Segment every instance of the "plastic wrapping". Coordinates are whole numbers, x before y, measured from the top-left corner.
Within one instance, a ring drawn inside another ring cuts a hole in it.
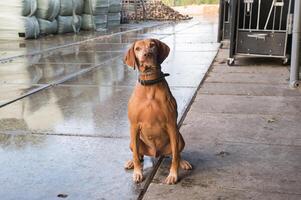
[[[107,15],[96,15],[95,14],[94,19],[96,30],[101,29],[105,29],[107,26]]]
[[[107,22],[108,26],[113,26],[120,25],[121,15],[121,13],[119,12],[117,13],[108,13]]]
[[[1,14],[5,14],[19,16],[30,16],[34,15],[37,9],[37,4],[36,0],[9,0],[3,1],[4,0],[0,1],[0,12]]]
[[[108,12],[109,1],[107,0],[85,0],[84,7],[84,12],[85,14],[96,15],[100,15],[107,14]]]
[[[39,25],[40,29],[40,34],[53,34],[57,33],[58,29],[58,25],[57,20],[50,21],[38,18]]]
[[[83,13],[84,5],[84,0],[60,0],[60,11],[59,15],[64,16],[71,16],[75,11],[75,14],[80,15]]]
[[[92,15],[87,14],[83,14],[82,16],[83,18],[82,29],[85,30],[96,30],[96,28],[94,20],[94,16]]]
[[[107,15],[98,15],[94,16],[94,15],[83,14],[83,18],[82,29],[85,30],[93,30],[102,29],[106,28],[107,24]]]
[[[79,32],[80,29],[82,24],[82,17],[77,15],[73,15],[75,16],[58,16],[57,21],[58,19],[58,32],[59,34],[66,33],[75,32],[75,33]]]
[[[46,19],[50,21],[52,21],[56,18],[59,13],[60,9],[60,0],[37,0],[37,7],[36,16],[39,18]]]
[[[121,7],[122,3],[121,5],[121,0],[109,0],[108,12],[111,13],[116,13],[121,11]]]
[[[1,26],[0,33],[0,38],[3,39],[13,39],[20,38],[31,39],[36,38],[38,37],[40,33],[39,24],[35,16],[28,17],[9,15],[0,15],[0,28]]]

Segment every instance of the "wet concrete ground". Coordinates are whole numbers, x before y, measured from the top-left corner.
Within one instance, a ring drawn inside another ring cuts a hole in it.
[[[136,72],[126,66],[122,62],[122,57],[126,48],[134,41],[138,39],[151,37],[160,39],[171,47],[171,53],[163,65],[163,71],[172,74],[167,79],[179,106],[180,119],[183,115],[215,55],[219,46],[216,41],[217,22],[202,20],[177,23],[147,23],[142,26],[124,25],[122,29],[112,30],[113,34],[105,36],[101,33],[46,37],[39,40],[22,42],[10,41],[1,41],[0,88],[0,163],[1,167],[0,176],[0,193],[1,199],[57,199],[59,195],[68,195],[67,199],[136,199],[140,194],[149,178],[150,174],[155,172],[153,167],[156,160],[145,158],[144,171],[147,180],[140,184],[133,184],[132,179],[132,172],[123,170],[124,162],[132,157],[129,148],[129,135],[127,115],[127,102],[135,84],[137,77]],[[127,32],[117,33],[121,30]]]
[[[191,162],[194,167],[193,171],[185,172],[180,169],[180,182],[176,185],[171,186],[162,184],[162,180],[167,176],[170,164],[170,159],[165,159],[159,168],[143,199],[152,200],[180,200],[184,199],[197,200],[201,199],[216,200],[230,199],[235,200],[249,199],[256,200],[301,200],[301,93],[300,89],[290,89],[288,81],[289,75],[288,67],[281,64],[281,60],[273,59],[239,59],[235,66],[230,67],[225,63],[229,54],[227,49],[220,49],[218,54],[204,82],[198,92],[180,130],[186,142],[183,157]]]

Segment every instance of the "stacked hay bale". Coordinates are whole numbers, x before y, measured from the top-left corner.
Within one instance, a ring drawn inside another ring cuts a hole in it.
[[[37,0],[37,9],[36,16],[37,16],[40,27],[40,33],[44,35],[47,34],[53,34],[57,33],[57,22],[56,18],[59,12],[60,8],[60,0]]]
[[[109,2],[108,0],[85,0],[84,5],[83,24],[83,25],[82,29],[87,30],[96,30],[105,29],[107,26],[107,18]]]
[[[21,37],[24,38],[37,38],[40,32],[39,29],[39,25],[37,19],[34,15],[37,9],[37,4],[36,0],[11,0],[7,1],[0,1],[0,38],[8,38],[13,39]]]
[[[79,32],[82,26],[82,16],[84,5],[84,0],[60,0],[60,10],[59,14],[57,18],[58,24],[58,34],[67,33],[73,32],[77,33]]]
[[[121,0],[0,0],[0,38],[6,39],[13,38],[13,39],[21,37],[26,39],[39,37],[39,35],[54,34],[59,34],[73,32],[77,33],[81,28],[85,30],[98,30],[107,28],[109,26],[119,25],[121,17]]]
[[[109,0],[108,18],[108,26],[113,26],[120,25],[121,17],[121,6],[122,8],[121,0]]]

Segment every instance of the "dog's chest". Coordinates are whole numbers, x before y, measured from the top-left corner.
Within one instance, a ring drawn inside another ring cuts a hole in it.
[[[163,108],[166,106],[161,101],[154,99],[147,99],[146,101],[140,102],[138,116],[140,122],[147,122],[151,124],[154,123],[165,123],[167,120],[166,112],[164,111],[167,109]]]
[[[174,99],[169,91],[166,87],[156,87],[147,89],[143,87],[137,87],[134,92],[130,100],[129,105],[129,117],[131,122],[137,123],[141,122],[155,124],[153,123],[158,123],[163,125],[167,123],[168,120],[176,114],[176,104],[172,102]]]

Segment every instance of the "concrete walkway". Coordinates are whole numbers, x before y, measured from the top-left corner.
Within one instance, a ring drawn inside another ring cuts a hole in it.
[[[149,158],[145,158],[144,169],[146,180],[140,184],[133,184],[131,177],[133,172],[123,170],[123,163],[130,158],[127,112],[127,101],[136,82],[136,73],[121,62],[124,52],[134,40],[150,37],[161,39],[171,47],[171,53],[163,66],[164,71],[171,74],[168,81],[179,106],[179,121],[183,119],[192,99],[216,54],[219,44],[215,43],[217,27],[216,21],[201,20],[174,24],[150,23],[136,25],[124,25],[105,34],[101,33],[47,37],[39,40],[22,42],[18,41],[0,41],[0,117],[0,194],[1,200],[69,199],[81,200],[86,199],[179,199],[212,199],[297,200],[301,198],[301,91],[288,89],[289,69],[280,65],[281,61],[270,59],[255,60],[251,59],[240,59],[236,66],[230,67],[226,66],[227,49],[220,50],[205,81],[201,86],[181,127],[181,131],[186,141],[183,157],[193,163],[194,169],[189,172],[180,171],[180,182],[173,186],[161,184],[168,174],[170,159],[166,158],[162,163]]]
[[[226,59],[228,55],[228,49],[221,48],[206,79],[199,90],[181,128],[181,132],[186,140],[186,147],[182,156],[191,162],[195,168],[190,172],[180,171],[180,182],[176,185],[170,186],[161,183],[168,174],[170,159],[165,158],[143,198],[150,200],[182,200],[186,199],[193,200],[207,199],[212,200],[222,200],[226,199],[237,200],[249,199],[260,200],[301,200],[301,90],[293,90],[288,87],[289,72],[287,67],[280,65],[281,61],[272,59],[240,59],[236,66],[230,67],[226,66]]]
[[[1,200],[38,200],[57,199],[63,197],[74,200],[97,199],[119,200],[124,199],[136,199],[144,193],[156,170],[156,160],[145,158],[144,169],[146,180],[140,184],[133,184],[132,179],[132,171],[124,171],[123,164],[132,157],[129,148],[129,129],[127,115],[127,102],[137,80],[136,72],[124,65],[122,59],[125,51],[133,41],[143,38],[157,38],[168,44],[171,49],[171,53],[163,65],[163,71],[172,74],[167,79],[179,106],[179,121],[185,112],[201,81],[204,77],[217,52],[219,46],[216,42],[217,24],[215,20],[211,21],[202,20],[177,23],[148,23],[133,27],[133,25],[124,25],[115,31],[104,34],[100,33],[48,37],[32,41],[1,41],[0,88],[0,192]]]

